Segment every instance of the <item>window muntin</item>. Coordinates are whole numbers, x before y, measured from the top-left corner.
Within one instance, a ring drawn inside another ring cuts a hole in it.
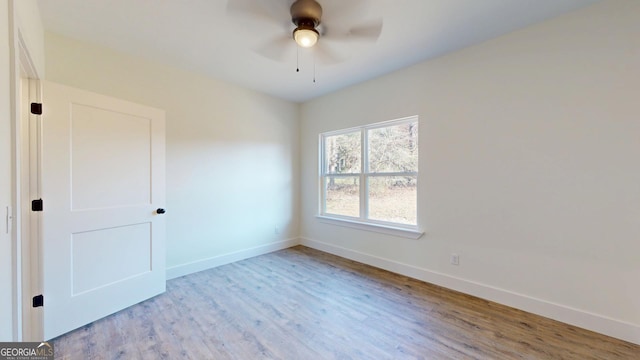
[[[362,127],[320,134],[321,176],[321,199],[320,214],[328,217],[351,219],[368,223],[417,228],[418,137],[418,117],[412,117]]]

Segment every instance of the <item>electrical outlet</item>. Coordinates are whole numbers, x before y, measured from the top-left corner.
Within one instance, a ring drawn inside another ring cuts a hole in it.
[[[454,253],[450,255],[452,256],[451,257],[450,261],[452,265],[459,265],[459,255],[455,253]]]
[[[280,230],[278,226],[275,226],[274,230],[274,234],[280,234]]]

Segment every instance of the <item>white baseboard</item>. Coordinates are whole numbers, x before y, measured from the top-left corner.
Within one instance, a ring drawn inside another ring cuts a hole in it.
[[[567,306],[535,298],[525,295],[441,273],[356,251],[315,240],[301,238],[299,244],[389,271],[481,298],[559,321],[616,338],[640,345],[640,326],[600,315],[580,310]]]
[[[272,243],[242,250],[217,256],[196,261],[167,268],[167,280],[171,279],[224,265],[234,262],[257,256],[299,245],[299,239],[296,238]]]

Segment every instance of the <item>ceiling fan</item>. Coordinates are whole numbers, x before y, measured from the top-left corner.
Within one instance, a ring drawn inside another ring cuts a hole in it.
[[[343,61],[344,57],[332,50],[332,43],[345,42],[375,42],[381,34],[383,23],[381,18],[370,20],[357,20],[366,14],[365,10],[368,0],[350,0],[346,1],[326,0],[326,9],[316,0],[275,1],[271,0],[228,0],[227,12],[233,15],[248,16],[271,22],[283,28],[275,38],[267,39],[258,47],[254,49],[258,54],[277,61],[284,61],[286,51],[297,46],[304,48],[313,48],[318,61],[329,64]],[[290,4],[287,12],[285,8]]]

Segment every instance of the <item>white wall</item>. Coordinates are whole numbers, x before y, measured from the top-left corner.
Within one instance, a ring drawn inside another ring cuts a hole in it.
[[[13,320],[12,315],[12,298],[13,294],[12,277],[12,255],[11,236],[7,234],[5,222],[6,207],[12,204],[11,155],[11,144],[10,79],[9,5],[7,0],[0,0],[0,290],[0,338],[0,342],[13,340],[12,327]]]
[[[237,252],[247,255],[296,243],[298,234],[298,163],[299,105],[191,73],[52,34],[46,34],[46,71],[48,80],[164,109],[167,117],[167,264],[170,276],[175,276],[236,259]],[[281,233],[275,235],[276,225]]]
[[[608,1],[539,25],[305,103],[302,108],[301,141],[301,231],[303,243],[335,253],[632,341],[640,344],[640,124],[637,98],[640,91],[640,2],[629,0]],[[315,219],[318,207],[318,133],[407,116],[420,115],[420,139],[419,224],[427,233],[420,240],[411,240],[324,224]],[[450,253],[460,253],[460,266],[449,265]]]

